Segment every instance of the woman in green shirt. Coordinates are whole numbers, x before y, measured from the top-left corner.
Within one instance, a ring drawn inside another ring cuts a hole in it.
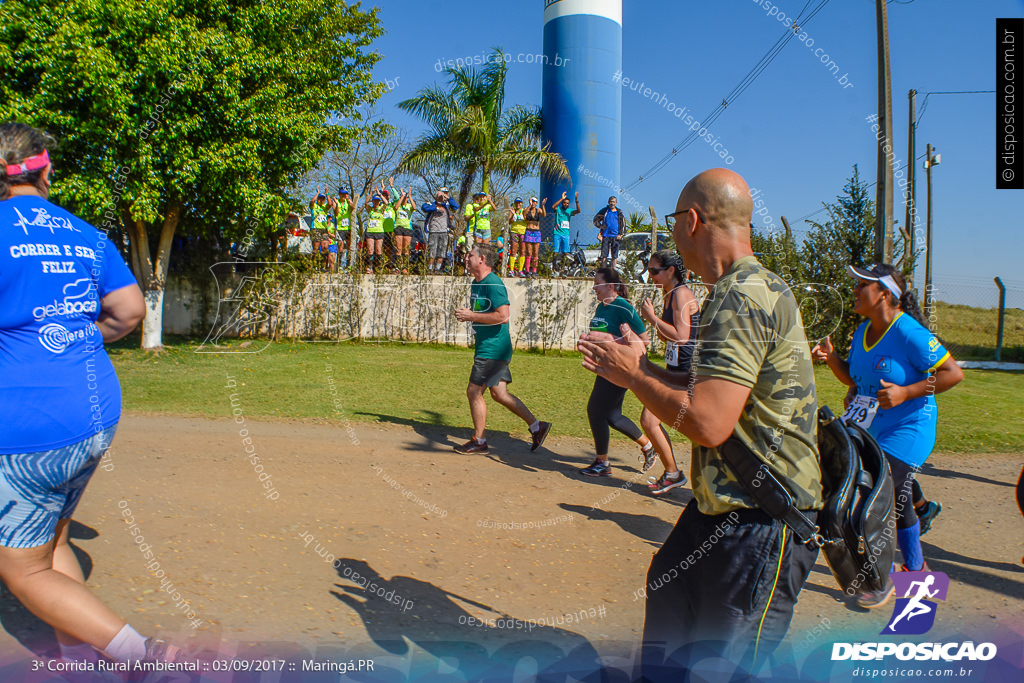
[[[384,204],[381,195],[373,194],[365,203],[363,208],[367,215],[365,223],[365,236],[367,253],[370,263],[367,269],[367,273],[374,273],[374,266],[381,260],[385,235],[384,230],[384,220],[391,209]]]
[[[645,472],[654,462],[653,445],[638,426],[622,414],[622,405],[627,390],[612,383],[598,375],[588,402],[587,412],[595,444],[596,460],[580,472],[587,476],[609,476],[611,472],[608,455],[611,427],[627,436],[641,446],[641,459]],[[610,268],[600,268],[595,275],[593,289],[600,302],[590,323],[590,330],[607,332],[617,337],[621,336],[621,324],[627,324],[638,335],[645,345],[650,342],[643,321],[626,298],[627,292],[617,271]]]
[[[407,274],[407,270],[413,233],[411,226],[411,214],[418,207],[411,194],[411,187],[406,190],[400,190],[401,194],[392,207],[395,218],[395,235],[397,255],[403,274]]]

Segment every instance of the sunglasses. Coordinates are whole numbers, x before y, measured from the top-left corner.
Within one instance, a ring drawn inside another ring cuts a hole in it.
[[[653,275],[656,275],[668,269],[667,267],[648,267],[648,272]]]
[[[670,227],[674,226],[676,216],[688,213],[691,209],[689,208],[684,210],[674,212],[665,216],[666,224]],[[696,214],[700,223],[706,224],[706,222],[698,211],[693,207],[691,207]]]

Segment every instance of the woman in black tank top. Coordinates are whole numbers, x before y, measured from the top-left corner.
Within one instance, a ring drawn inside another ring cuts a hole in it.
[[[685,284],[687,271],[680,256],[675,251],[663,250],[654,254],[649,261],[650,280],[665,291],[663,315],[659,317],[649,299],[645,299],[640,308],[640,316],[653,326],[658,337],[666,343],[665,357],[668,371],[679,376],[665,379],[686,383],[693,355],[699,322],[699,307],[693,293]],[[641,416],[641,427],[652,443],[665,469],[664,474],[658,479],[651,478],[649,488],[652,494],[660,495],[686,483],[686,477],[678,470],[668,434],[657,417],[645,407]]]

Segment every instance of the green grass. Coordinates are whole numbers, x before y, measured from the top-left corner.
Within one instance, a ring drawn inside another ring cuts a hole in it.
[[[109,350],[122,384],[124,409],[137,412],[227,418],[231,413],[230,393],[237,392],[236,402],[247,418],[308,419],[326,422],[383,422],[414,426],[433,426],[451,430],[457,437],[468,436],[471,423],[464,391],[472,362],[472,350],[396,343],[273,343],[260,353],[197,354],[195,341],[172,342],[159,354],[141,351],[122,342]],[[938,398],[940,420],[938,450],[950,452],[1014,452],[1024,449],[1024,411],[1018,398],[1022,374],[990,371],[967,371],[964,383]],[[577,353],[547,354],[517,352],[511,365],[514,378],[511,388],[540,418],[556,423],[555,434],[590,438],[585,407],[594,376],[582,368]],[[825,367],[816,368],[819,403],[840,408],[845,390]],[[515,417],[489,400],[489,429],[522,436],[526,427]],[[636,421],[642,408],[630,393],[623,411]],[[244,349],[234,340],[227,348],[239,351],[262,346],[261,340]],[[228,374],[235,380],[236,388],[228,389]],[[328,376],[332,378],[337,392],[332,396]]]
[[[998,310],[935,302],[933,317],[936,331],[954,357],[960,360],[994,360],[997,340],[998,320]],[[1000,360],[1011,362],[1024,362],[1024,309],[1006,308],[1004,322],[1004,343]]]

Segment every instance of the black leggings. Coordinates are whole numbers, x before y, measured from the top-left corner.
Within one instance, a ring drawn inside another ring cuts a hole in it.
[[[914,510],[912,489],[914,480],[914,476],[918,468],[912,466],[886,453],[894,483],[896,522],[897,529],[909,528],[920,522]]]
[[[595,379],[594,386],[587,407],[588,416],[598,457],[608,454],[611,427],[635,441],[641,438],[643,432],[636,424],[622,414],[623,401],[627,390],[611,383],[598,375]]]

